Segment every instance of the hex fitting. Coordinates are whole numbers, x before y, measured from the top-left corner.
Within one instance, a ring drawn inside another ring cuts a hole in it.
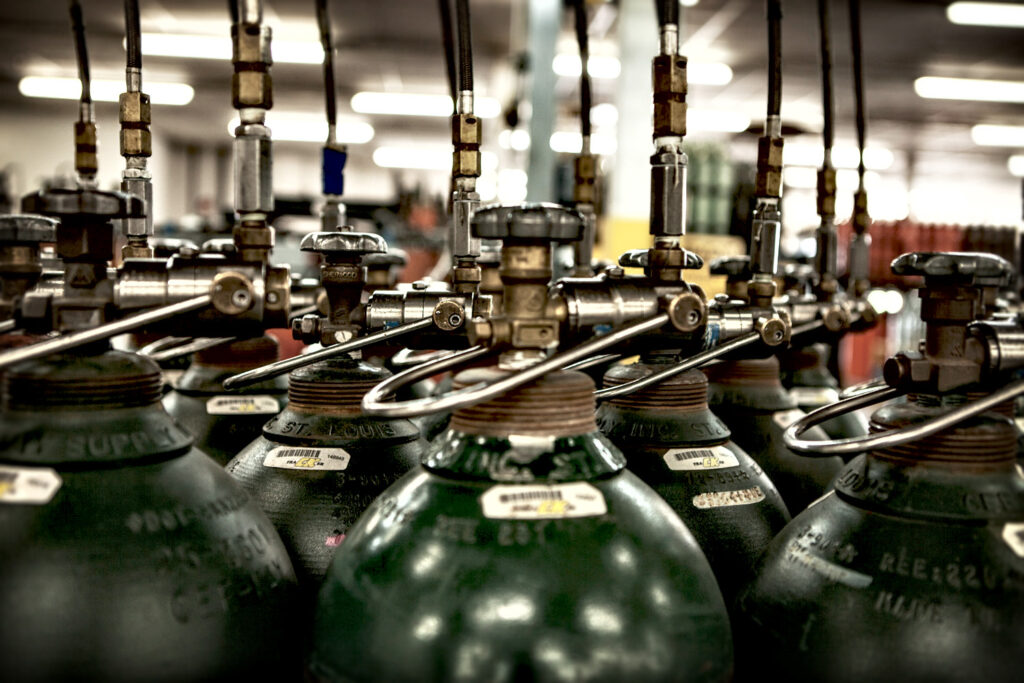
[[[676,54],[661,54],[653,58],[652,67],[652,76],[654,103],[653,128],[653,138],[674,136],[679,138],[686,135],[687,58]]]
[[[481,174],[481,158],[480,147],[482,140],[482,125],[479,117],[472,114],[454,114],[451,119],[453,155],[452,178],[478,178]]]
[[[270,47],[272,33],[270,27],[257,24],[237,24],[232,27],[233,54],[232,58],[234,69],[232,80],[232,104],[237,109],[250,108],[269,109],[273,107],[272,84],[270,69],[272,63]]]
[[[757,167],[755,183],[755,196],[760,197],[778,198],[781,196],[782,180],[783,150],[784,142],[782,137],[774,136],[761,136],[758,141],[758,148]]]
[[[78,174],[89,179],[94,178],[98,170],[97,137],[96,123],[89,121],[76,121],[74,125],[75,161],[75,169]]]
[[[666,308],[671,323],[680,333],[691,333],[698,329],[706,323],[708,314],[707,305],[702,297],[692,292],[686,292],[675,296],[669,302]]]
[[[150,98],[147,94],[140,92],[124,92],[119,95],[120,154],[125,157],[149,157],[152,153],[152,142],[150,129],[151,119],[151,109]]]
[[[762,341],[768,346],[773,347],[783,344],[789,341],[790,333],[790,327],[779,317],[774,315],[769,317],[759,317],[755,323],[755,328],[761,337]]]
[[[211,284],[211,304],[221,314],[229,316],[237,316],[250,309],[254,303],[254,290],[252,282],[242,274],[234,271],[224,271],[215,276]]]

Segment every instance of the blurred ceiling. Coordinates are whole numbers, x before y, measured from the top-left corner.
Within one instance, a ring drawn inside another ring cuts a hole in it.
[[[1011,149],[974,146],[969,131],[974,123],[1024,124],[1024,105],[924,99],[914,94],[913,79],[926,75],[1024,81],[1024,43],[1020,29],[962,26],[948,22],[943,1],[862,0],[869,139],[914,156],[957,153],[1004,164]],[[341,114],[349,112],[349,96],[361,90],[446,93],[436,3],[425,0],[347,0],[331,2],[337,51],[336,70]],[[764,107],[766,50],[762,0],[699,0],[695,6],[683,8],[683,34],[691,61],[722,61],[732,68],[734,78],[725,86],[691,86],[690,107],[740,108],[756,121]],[[75,75],[73,49],[64,2],[0,2],[0,36],[4,56],[0,64],[0,110],[19,112],[64,112],[71,118],[76,110],[69,101],[31,100],[18,93],[18,80],[24,75]],[[149,57],[144,58],[145,79],[183,81],[195,87],[195,100],[185,107],[155,107],[154,120],[164,134],[183,142],[228,144],[226,125],[232,114],[229,91],[231,67],[227,61]],[[820,130],[820,81],[816,3],[809,0],[784,1],[784,116],[813,131]],[[480,92],[508,100],[514,87],[513,54],[522,50],[528,0],[472,0],[474,56]],[[93,78],[123,78],[123,4],[117,0],[84,0]],[[192,33],[227,32],[227,8],[205,0],[141,0],[143,32]],[[321,67],[309,64],[276,64],[273,66],[276,110],[322,112]],[[848,19],[845,2],[832,0],[832,16],[839,138],[853,138]],[[371,116],[376,142],[425,138],[443,145],[447,140],[447,120],[405,116]],[[275,0],[266,4],[266,15],[278,38],[316,39],[313,0]],[[616,3],[591,3],[593,53],[614,48]],[[567,119],[576,105],[574,79],[562,77],[556,91]],[[614,80],[597,80],[596,101],[612,101]],[[564,41],[571,45],[568,11],[563,22]],[[652,56],[656,47],[656,34],[652,33]]]

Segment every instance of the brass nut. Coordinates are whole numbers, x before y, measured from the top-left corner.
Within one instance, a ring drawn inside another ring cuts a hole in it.
[[[150,156],[152,152],[152,140],[151,133],[148,129],[138,128],[122,128],[120,132],[120,151],[123,156]]]
[[[147,246],[137,244],[127,243],[122,246],[121,252],[122,258],[148,258],[152,257],[152,249]]]
[[[776,292],[776,286],[774,281],[750,281],[747,286],[747,295],[752,298],[756,297],[767,298],[771,298],[775,296]]]
[[[119,95],[119,121],[122,123],[140,123],[147,124],[151,123],[151,108],[150,97],[144,93],[138,92],[126,92]]]
[[[685,101],[675,100],[656,101],[654,105],[654,115],[653,119],[655,136],[686,135],[686,119],[687,105]]]
[[[494,328],[490,321],[485,319],[472,319],[467,326],[467,336],[471,345],[487,345],[494,335]]]
[[[482,127],[480,118],[474,115],[454,115],[451,120],[452,128],[452,140],[455,145],[459,146],[464,145],[479,146],[482,141]]]
[[[444,331],[452,331],[463,326],[466,320],[465,309],[455,301],[448,300],[440,302],[434,307],[432,318],[435,325],[440,329]]]
[[[477,266],[457,266],[453,271],[453,281],[460,283],[477,283],[481,282],[482,276],[482,270]]]
[[[705,323],[707,316],[707,307],[702,298],[692,292],[686,292],[675,297],[668,303],[667,310],[672,325],[681,332],[686,333],[692,332],[698,329]]]
[[[230,271],[226,271],[215,276],[211,288],[211,294],[212,304],[216,310],[225,315],[236,316],[250,309],[254,302],[254,295],[252,283],[242,274]]]
[[[235,73],[232,80],[232,88],[233,104],[234,108],[253,107],[269,109],[273,106],[272,85],[272,78],[268,72],[256,71],[244,71],[239,73]]]
[[[659,55],[653,59],[652,72],[653,91],[656,97],[660,94],[668,93],[685,95],[687,91],[687,76],[686,72],[687,64],[686,58],[681,56]]]
[[[581,155],[576,157],[574,163],[575,175],[577,182],[592,181],[596,179],[596,167],[597,169],[596,157],[592,155]]]
[[[558,325],[554,321],[536,320],[511,320],[511,345],[516,348],[544,349],[556,345],[558,341]]]
[[[274,245],[274,232],[272,228],[264,225],[247,225],[243,224],[236,227],[233,231],[233,239],[234,243],[239,250],[244,249],[271,249]]]
[[[782,138],[776,137],[761,137],[758,141],[758,166],[759,170],[763,166],[775,169],[781,169],[783,162],[783,150],[784,142]]]
[[[321,318],[315,314],[308,314],[292,320],[292,335],[294,339],[304,341],[308,343],[314,342],[319,340]]]
[[[775,316],[768,318],[763,317],[757,319],[756,328],[764,343],[772,347],[780,345],[788,341],[790,330],[783,320]]]
[[[469,177],[479,177],[481,174],[481,155],[479,150],[462,149],[458,149],[453,152],[453,167],[452,172],[454,176]]]
[[[824,325],[827,330],[834,333],[839,332],[849,327],[850,319],[850,314],[846,309],[838,305],[834,305],[825,310],[822,314],[822,320]]]
[[[269,27],[252,28],[246,27],[237,28],[232,26],[233,48],[232,61],[251,64],[271,64],[271,55],[267,49],[270,37]]]

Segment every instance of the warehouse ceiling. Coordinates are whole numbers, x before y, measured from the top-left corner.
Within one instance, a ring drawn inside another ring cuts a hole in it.
[[[960,26],[947,21],[944,1],[862,0],[870,139],[908,155],[960,154],[1004,165],[1011,149],[975,146],[969,128],[976,123],[1024,124],[1024,105],[927,99],[916,96],[913,83],[918,76],[945,76],[1024,81],[1024,45],[1020,29]],[[338,52],[336,69],[342,115],[347,113],[349,96],[362,89],[446,93],[436,3],[423,0],[348,0],[330,3]],[[691,107],[741,108],[756,121],[765,97],[765,36],[762,0],[703,0],[683,10],[683,33],[691,61],[719,61],[730,65],[734,76],[726,86],[691,86]],[[18,92],[18,80],[25,75],[74,75],[73,48],[63,2],[10,2],[0,4],[0,33],[5,57],[0,62],[0,109],[18,113],[76,111],[70,101],[27,99]],[[230,62],[214,60],[148,57],[144,61],[146,79],[187,82],[195,88],[195,98],[187,107],[155,107],[154,122],[164,134],[183,142],[228,144]],[[509,101],[514,84],[511,54],[523,50],[527,0],[472,0],[476,79],[483,94]],[[784,116],[809,131],[820,130],[818,38],[815,2],[808,0],[784,2]],[[94,78],[123,78],[123,9],[119,0],[84,0]],[[208,33],[228,24],[226,7],[204,0],[142,0],[143,32]],[[322,110],[319,67],[311,64],[276,64],[273,69],[277,110],[318,112]],[[832,1],[839,137],[852,140],[852,101],[846,3]],[[389,139],[447,141],[446,120],[404,116],[372,116],[376,142]],[[267,18],[276,28],[275,38],[316,39],[312,1],[276,1],[267,3]],[[614,44],[616,6],[592,4],[594,53]],[[567,119],[575,105],[573,78],[561,78],[557,90]],[[597,102],[613,100],[613,80],[596,80]],[[564,23],[565,41],[570,41],[568,15]]]

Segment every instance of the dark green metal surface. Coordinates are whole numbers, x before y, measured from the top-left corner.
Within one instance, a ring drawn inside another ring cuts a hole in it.
[[[271,676],[294,681],[301,668],[291,633],[278,627],[290,621],[297,591],[295,576],[286,551],[269,520],[218,465],[191,446],[191,440],[155,401],[159,393],[158,369],[152,362],[121,351],[85,358],[59,357],[23,364],[8,373],[30,379],[38,391],[15,411],[7,398],[0,422],[0,467],[55,468],[62,482],[54,497],[46,504],[0,504],[0,680],[206,681]],[[49,382],[70,376],[127,379],[136,372],[153,377],[152,387],[123,393],[125,407],[117,408],[82,393],[82,405],[75,406],[76,394],[46,396]]]
[[[318,412],[292,404],[264,426],[264,434],[243,450],[228,464],[227,469],[253,497],[275,525],[292,557],[311,612],[316,593],[335,551],[358,516],[389,486],[417,465],[426,447],[417,426],[410,421],[376,419],[354,414],[343,415]],[[343,449],[350,457],[346,469],[333,471],[291,469],[263,466],[268,453],[278,447]],[[375,380],[380,381],[391,373],[348,359],[332,359],[293,372],[308,381],[338,382]]]
[[[838,477],[835,491],[794,519],[774,541],[739,604],[737,655],[742,680],[760,679],[770,670],[796,681],[857,681],[946,682],[1019,680],[1024,642],[1024,479],[1012,461],[950,464],[868,456],[857,457]],[[973,422],[982,436],[999,418],[983,417]]]
[[[776,415],[797,407],[782,386],[767,387],[753,383],[746,385],[710,383],[709,385],[709,404],[711,409],[730,429],[734,441],[760,465],[777,487],[790,512],[795,515],[827,491],[843,463],[839,457],[810,458],[799,456],[786,447],[782,439],[784,429]],[[823,440],[829,437],[819,427],[805,431],[805,438]]]
[[[758,464],[730,439],[729,429],[708,410],[687,412],[642,410],[605,403],[598,409],[597,418],[600,428],[625,455],[629,469],[659,494],[679,515],[693,533],[708,559],[727,602],[731,601],[772,539],[791,518],[776,487]],[[714,466],[706,470],[688,471],[672,470],[666,462],[666,454],[677,449],[710,449],[722,445],[735,457],[738,464],[730,467]],[[725,492],[739,492],[742,504],[725,504],[726,497],[720,497],[712,507],[697,507],[697,498]]]
[[[693,537],[670,508],[624,466],[622,455],[599,433],[557,439],[538,453],[511,449],[508,439],[472,436],[449,430],[430,450],[423,467],[417,468],[379,498],[353,527],[334,558],[319,599],[311,670],[322,681],[607,681],[728,680],[732,665],[731,635],[724,606],[709,566]],[[495,484],[575,482],[587,481],[600,491],[608,507],[605,515],[574,518],[525,520],[488,518],[482,513],[481,496]]]
[[[203,365],[193,362],[178,382],[176,387],[164,397],[163,404],[168,413],[190,434],[194,437],[196,446],[223,466],[243,448],[261,435],[263,426],[273,415],[263,413],[250,415],[235,414],[227,415],[210,415],[207,410],[207,402],[215,396],[269,395],[276,399],[281,409],[287,405],[287,377],[279,377],[257,384],[229,392],[221,385],[225,379],[241,371],[238,367],[222,367]]]
[[[790,390],[795,402],[800,409],[807,412],[835,403],[838,399],[839,383],[826,366],[827,347],[823,345],[814,345],[810,348],[795,350],[790,353],[801,356],[791,364],[787,362],[787,353],[780,354],[780,363],[782,368],[781,379],[784,387]],[[839,439],[865,435],[868,431],[868,421],[862,412],[851,412],[820,424],[820,428],[831,438]],[[813,389],[827,390],[814,393]]]

